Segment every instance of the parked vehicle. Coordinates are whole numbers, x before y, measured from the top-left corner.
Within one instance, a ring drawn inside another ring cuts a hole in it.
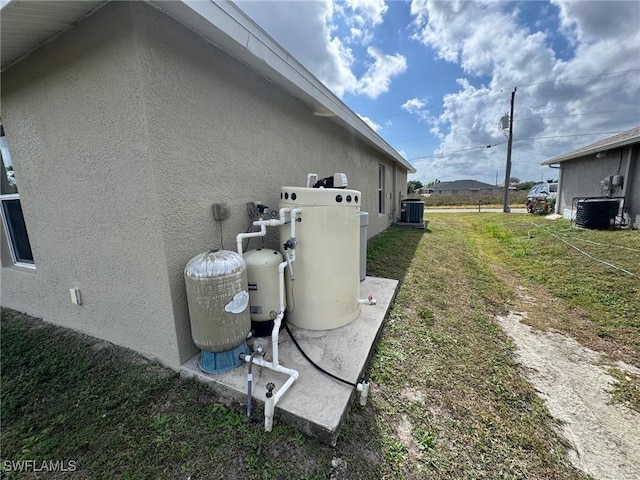
[[[526,203],[527,213],[549,213],[553,212],[558,191],[558,183],[542,183],[532,187],[528,193]]]

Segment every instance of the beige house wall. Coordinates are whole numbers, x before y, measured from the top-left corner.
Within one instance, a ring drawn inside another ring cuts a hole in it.
[[[4,73],[2,79],[2,119],[11,151],[25,219],[37,269],[30,270],[13,266],[3,257],[1,292],[2,305],[40,317],[48,321],[126,346],[171,365],[178,365],[179,359],[170,299],[161,223],[157,205],[155,184],[133,27],[126,5],[113,5],[105,8],[56,40],[46,45]],[[71,287],[80,289],[83,302],[80,306],[72,304],[69,292]]]
[[[303,185],[309,171],[325,177],[339,171],[347,174],[350,188],[363,191],[363,210],[370,212],[369,237],[389,226],[391,212],[399,212],[399,199],[406,191],[406,172],[327,118],[314,116],[311,108],[281,90],[183,26],[145,3],[111,3],[3,74],[2,112],[36,264],[35,272],[17,268],[2,258],[2,304],[125,346],[176,368],[197,351],[191,340],[183,276],[184,266],[192,256],[211,248],[235,249],[235,234],[247,230],[246,202],[259,200],[276,210],[281,185]],[[378,164],[385,164],[387,195],[385,214],[377,214]],[[219,225],[212,218],[212,203],[228,202],[232,214]],[[72,305],[68,289],[81,288],[83,305]],[[269,235],[266,243],[276,248],[277,234]]]

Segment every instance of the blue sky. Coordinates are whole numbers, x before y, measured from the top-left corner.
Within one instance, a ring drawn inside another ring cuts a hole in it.
[[[503,182],[506,162],[506,134],[498,128],[500,118],[509,111],[511,93],[516,86],[511,175],[524,181],[557,178],[557,171],[540,165],[542,161],[640,125],[640,1],[536,1],[520,2],[486,1],[466,2],[417,0],[409,1],[359,0],[278,1],[241,1],[237,4],[259,25],[312,72],[389,143],[416,167],[417,173],[409,176],[422,182],[473,179],[493,184]]]

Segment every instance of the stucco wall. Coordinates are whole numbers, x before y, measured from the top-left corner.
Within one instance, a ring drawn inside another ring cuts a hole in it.
[[[626,207],[627,205],[629,218],[632,223],[631,228],[640,229],[640,144],[634,144],[630,149],[630,160],[625,177]]]
[[[395,173],[393,163],[376,156],[376,152],[326,118],[315,116],[308,106],[288,95],[254,73],[251,69],[212,46],[180,24],[143,4],[137,4],[134,8],[143,87],[158,200],[182,361],[196,352],[190,339],[188,315],[182,274],[184,266],[191,257],[210,248],[235,249],[235,236],[248,228],[246,202],[261,201],[272,209],[278,209],[280,187],[286,185],[304,185],[307,173],[313,172],[322,177],[338,172],[347,173],[350,188],[362,190],[363,211],[370,211],[369,235],[376,235],[390,224],[389,214],[377,215],[378,162],[386,165],[388,199],[387,214],[394,209],[391,195],[399,196],[400,184],[406,189],[406,174]],[[232,216],[218,225],[213,218],[211,205],[216,202],[228,202]],[[266,246],[278,248],[276,230],[267,239]],[[259,241],[253,240],[251,248],[259,246]]]
[[[179,364],[163,245],[140,81],[139,65],[135,53],[130,17],[126,15],[127,4],[108,6],[5,72],[2,77],[2,117],[14,164],[22,205],[36,265],[34,272],[12,266],[3,258],[1,290],[3,306],[13,308],[130,348],[175,367]],[[83,306],[72,305],[69,292],[71,286],[81,290]]]
[[[559,213],[568,213],[572,208],[573,197],[591,197],[606,196],[607,192],[602,189],[600,183],[606,176],[624,175],[624,186],[612,194],[617,197],[624,196],[626,200],[625,206],[629,209],[630,218],[636,229],[638,225],[640,212],[639,174],[636,167],[638,160],[638,150],[629,146],[622,148],[606,151],[606,157],[596,159],[593,153],[579,159],[561,162]]]
[[[281,185],[303,185],[309,171],[325,176],[341,171],[348,175],[350,188],[363,191],[363,211],[370,211],[369,236],[377,234],[390,224],[389,212],[399,211],[399,202],[406,189],[406,173],[327,118],[313,116],[311,108],[280,90],[169,17],[143,3],[113,2],[3,74],[2,112],[36,264],[35,272],[18,269],[2,259],[2,304],[128,347],[175,367],[197,352],[190,335],[183,276],[184,266],[191,257],[210,248],[235,249],[235,234],[247,230],[246,202],[258,200],[277,210]],[[378,163],[386,164],[386,213],[377,215]],[[212,203],[228,202],[232,215],[220,225],[213,221]],[[84,305],[72,306],[68,290],[72,287],[81,288]],[[276,232],[267,238],[267,244],[276,248]]]

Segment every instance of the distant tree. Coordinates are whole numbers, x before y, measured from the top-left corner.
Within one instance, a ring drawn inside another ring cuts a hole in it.
[[[540,182],[532,181],[528,181],[526,182],[522,182],[517,185],[517,189],[520,190],[524,190],[528,191],[529,190],[534,186],[538,184]]]
[[[547,183],[556,183],[558,182],[557,178],[556,180],[552,179],[547,179]]]
[[[520,179],[516,177],[510,177],[509,181],[511,185],[512,184],[518,184],[520,183]]]
[[[407,187],[408,191],[408,193],[415,193],[419,191],[423,186],[423,184],[418,180],[410,180],[412,181],[408,181]]]
[[[428,183],[427,186],[427,187],[435,185],[441,183],[439,179],[435,179],[435,180]]]

